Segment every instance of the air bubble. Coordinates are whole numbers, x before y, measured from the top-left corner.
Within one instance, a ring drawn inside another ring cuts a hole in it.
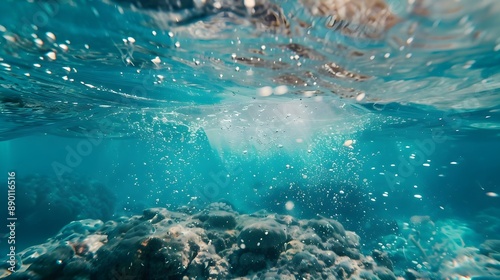
[[[288,91],[288,87],[286,85],[283,85],[279,86],[274,89],[274,93],[277,95],[282,95],[287,93]]]
[[[151,60],[157,67],[161,62],[161,59],[157,56],[155,58]]]
[[[255,0],[244,0],[244,4],[246,8],[247,7],[249,9],[250,9],[254,8],[256,3],[255,4]]]
[[[266,87],[259,88],[257,91],[257,93],[259,96],[266,97],[271,95],[273,91],[272,87],[268,86],[264,86]]]
[[[42,40],[38,38],[34,40],[35,43],[38,47],[42,47],[44,43],[43,40]]]
[[[57,40],[56,39],[56,35],[55,37],[54,33],[50,32],[46,32],[46,34],[47,38],[48,38],[53,41]]]

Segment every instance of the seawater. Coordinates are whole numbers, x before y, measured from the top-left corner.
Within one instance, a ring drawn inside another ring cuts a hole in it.
[[[3,1],[0,5],[0,174],[4,174],[2,221],[7,221],[7,172],[16,172],[16,252],[43,242],[72,221],[87,219],[111,220],[141,214],[144,209],[153,207],[202,209],[211,203],[225,202],[241,214],[262,211],[292,216],[298,219],[334,218],[359,235],[364,253],[376,248],[389,251],[386,235],[408,237],[408,228],[429,225],[452,231],[464,242],[447,251],[450,256],[465,248],[478,248],[486,240],[500,238],[500,188],[499,184],[500,124],[498,13],[500,6],[494,1],[443,1],[439,3],[388,1],[374,22],[368,20],[371,1],[357,1],[350,16],[335,8],[334,1],[285,1],[203,2],[192,6],[144,7],[137,1]],[[497,269],[460,272],[447,277],[500,276]],[[2,255],[9,250],[8,231],[2,228]]]

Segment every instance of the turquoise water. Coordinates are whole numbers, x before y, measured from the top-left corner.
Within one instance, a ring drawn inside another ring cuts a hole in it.
[[[218,202],[230,205],[238,217],[262,210],[301,219],[332,218],[361,237],[359,251],[368,257],[375,248],[390,255],[395,276],[412,279],[407,270],[412,268],[428,278],[500,277],[499,251],[485,249],[486,240],[500,240],[500,185],[498,160],[500,156],[500,55],[499,4],[495,1],[439,1],[387,1],[294,1],[182,1],[163,6],[167,1],[86,1],[81,0],[39,1],[7,1],[0,2],[0,173],[4,175],[2,220],[16,216],[15,242],[20,271],[29,269],[23,249],[46,242],[71,222],[85,219],[114,220],[141,214],[146,208],[190,209],[192,215]],[[273,270],[272,262],[250,270],[238,267],[218,279],[231,279],[236,276],[257,279],[258,271]],[[15,172],[15,214],[8,213],[8,172]],[[323,268],[323,277],[351,278],[339,273],[339,263]],[[9,231],[3,228],[1,244],[2,256],[9,253]],[[38,277],[18,279],[76,279],[38,272]],[[193,279],[216,279],[194,273],[186,274]],[[401,250],[389,240],[406,240]],[[100,279],[90,272],[79,279]],[[131,274],[132,279],[154,279]],[[299,273],[288,280],[307,277]],[[53,244],[45,247],[48,253],[55,248]],[[311,272],[311,279],[324,279]],[[183,279],[178,273],[168,279]]]

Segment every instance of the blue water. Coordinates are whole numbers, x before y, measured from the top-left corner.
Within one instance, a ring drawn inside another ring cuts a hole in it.
[[[49,1],[6,1],[0,2],[0,173],[3,177],[1,221],[7,220],[7,172],[16,172],[17,250],[43,242],[71,221],[89,218],[106,220],[139,214],[149,206],[173,209],[184,206],[202,208],[213,202],[225,201],[241,214],[264,210],[306,219],[322,216],[334,218],[359,235],[366,248],[375,248],[385,235],[395,233],[384,226],[384,220],[401,226],[413,216],[429,216],[436,224],[462,220],[470,230],[467,246],[478,247],[485,239],[500,239],[500,65],[499,4],[495,1],[415,1],[411,3],[389,0],[385,16],[377,14],[377,22],[368,22],[367,15],[342,16],[318,11],[313,4],[329,1],[256,1],[265,12],[245,7],[241,1],[201,1],[196,8],[140,7],[128,1],[73,0]],[[1,242],[2,255],[7,249],[5,237]]]

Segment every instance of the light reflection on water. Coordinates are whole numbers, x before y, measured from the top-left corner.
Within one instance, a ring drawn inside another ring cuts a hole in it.
[[[499,48],[496,12],[500,7],[495,1],[479,1],[473,5],[465,1],[447,1],[436,3],[425,1],[391,1],[386,4],[381,1],[353,2],[344,7],[333,1],[304,1],[279,3],[257,1],[253,7],[246,7],[243,2],[207,2],[163,10],[130,8],[131,1],[104,2],[100,1],[6,1],[2,3],[1,42],[0,54],[3,84],[2,105],[2,134],[4,138],[16,137],[20,125],[26,132],[43,130],[61,133],[68,127],[78,126],[83,119],[88,126],[105,116],[115,122],[129,114],[169,114],[168,121],[206,127],[207,131],[218,128],[220,123],[245,113],[239,105],[243,104],[252,107],[295,103],[287,113],[315,128],[325,127],[324,112],[343,127],[379,127],[389,120],[370,115],[389,104],[397,103],[410,108],[419,105],[429,106],[413,117],[425,121],[434,110],[490,110],[490,121],[498,119],[498,73]],[[252,114],[252,121],[264,123],[281,116],[265,112]],[[478,124],[476,119],[472,124],[464,122],[465,127],[479,128],[496,126]],[[404,120],[396,116],[396,124]],[[271,89],[263,95],[262,88]]]

